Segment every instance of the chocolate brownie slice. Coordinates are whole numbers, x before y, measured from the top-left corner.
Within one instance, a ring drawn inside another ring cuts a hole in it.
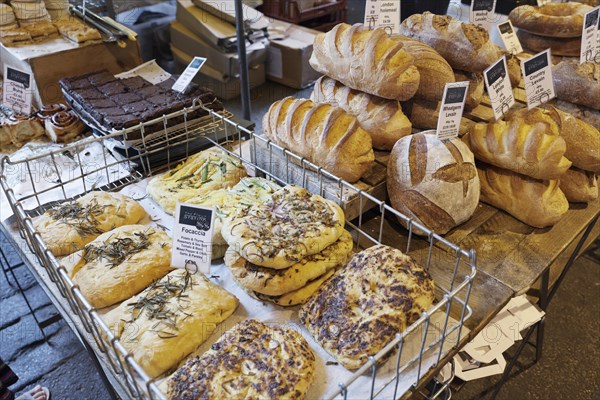
[[[116,81],[117,79],[111,74],[108,71],[104,70],[104,71],[97,73],[94,74],[88,77],[89,82],[94,86],[98,87]]]
[[[127,88],[130,92],[136,91],[141,89],[145,87],[150,87],[151,85],[149,82],[142,78],[138,76],[134,77],[128,78],[121,80],[121,81]]]
[[[88,104],[90,108],[95,109],[101,109],[112,108],[117,107],[117,104],[113,101],[112,100],[107,98],[102,98],[104,99],[91,99],[87,101],[87,106]]]
[[[165,92],[160,88],[156,86],[152,85],[150,86],[144,87],[136,91],[137,95],[138,93],[142,98],[146,99],[160,94]]]
[[[120,105],[123,105],[137,102],[142,100],[142,96],[141,98],[137,93],[123,93],[111,97],[111,99],[115,102]]]
[[[99,90],[107,96],[113,96],[118,94],[125,93],[127,90],[125,86],[125,85],[118,81],[114,81],[114,82],[109,83],[102,86],[98,87]]]
[[[168,92],[172,91],[172,87],[176,82],[175,74],[174,76],[172,76],[166,80],[162,82],[157,85],[156,86],[163,90],[163,91]]]
[[[144,100],[138,102],[124,105],[123,110],[127,113],[138,115],[146,111],[151,110],[156,108],[156,106],[149,102]]]
[[[104,123],[107,127],[118,130],[128,128],[136,125],[140,123],[140,120],[134,116],[130,115],[116,115],[114,116],[104,116]]]
[[[82,102],[91,100],[104,99],[107,97],[105,95],[95,88],[88,88],[86,89],[82,89],[70,92],[67,92],[76,100]]]

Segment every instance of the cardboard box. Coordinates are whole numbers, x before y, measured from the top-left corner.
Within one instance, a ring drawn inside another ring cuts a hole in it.
[[[228,79],[223,79],[221,72],[205,64],[193,80],[198,84],[212,89],[218,97],[224,100],[230,100],[239,97],[241,93],[240,80],[236,78],[229,77]],[[252,89],[265,83],[265,67],[263,63],[249,69],[250,88]],[[192,56],[172,46],[172,50],[174,58],[180,72],[184,70],[192,60]]]
[[[270,31],[284,32],[284,34],[272,35],[273,39],[270,40],[269,53],[269,57],[267,63],[267,78],[283,85],[298,89],[302,89],[310,85],[322,75],[316,71],[310,66],[309,61],[312,54],[314,39],[320,32],[296,25],[272,19]]]
[[[235,26],[217,17],[206,11],[199,8],[193,4],[191,0],[177,0],[177,4],[176,19],[197,35],[203,38],[211,44],[216,47],[224,49],[228,51],[235,51],[236,45],[236,33]]]
[[[133,68],[142,63],[137,42],[128,42],[127,48],[121,48],[115,43],[105,43],[89,45],[81,47],[61,38],[57,38],[44,43],[28,46],[9,48],[0,45],[0,71],[4,71],[4,65],[32,74],[34,81],[33,105],[39,108],[42,104],[65,103],[58,83],[60,79],[106,69],[114,75]]]
[[[179,22],[176,21],[171,24],[171,42],[174,47],[190,55],[203,57],[207,58],[206,65],[222,72],[224,80],[230,77],[237,77],[239,74],[239,62],[237,53],[227,53],[212,46],[185,26]],[[265,64],[268,56],[267,45],[258,43],[247,51],[247,58],[249,69],[258,65]]]

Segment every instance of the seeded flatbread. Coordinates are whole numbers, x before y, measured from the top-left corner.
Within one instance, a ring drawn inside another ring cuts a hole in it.
[[[56,207],[49,210],[39,217],[34,219],[33,223],[35,228],[51,251],[56,257],[72,254],[107,231],[121,226],[135,224],[147,215],[143,207],[134,200],[121,194],[97,191],[93,191],[76,200],[63,203]]]
[[[231,248],[227,253],[224,260],[234,279],[245,289],[269,296],[279,296],[302,288],[309,282],[321,276],[330,270],[344,265],[349,261],[353,246],[352,236],[345,230],[339,240],[326,248],[322,252],[307,257],[289,268],[278,270],[254,265],[247,261]]]
[[[299,314],[300,319],[319,344],[341,364],[348,369],[353,370],[359,368],[393,339],[396,334],[403,331],[420,317],[421,313],[430,307],[434,299],[434,284],[428,273],[400,251],[387,246],[379,245],[365,250],[355,255],[349,263],[324,284],[318,290],[301,308]]]
[[[117,228],[101,235],[78,252],[61,260],[70,277],[93,307],[100,308],[106,307],[127,299],[143,290],[153,282],[165,276],[171,269],[170,265],[171,251],[171,239],[163,230],[142,225],[130,225]]]
[[[177,202],[184,202],[195,197],[210,193],[218,189],[229,188],[237,184],[241,178],[246,177],[246,172],[240,161],[221,150],[212,148],[192,156],[172,170],[151,180],[147,187],[147,192],[166,213],[173,214],[175,210]]]
[[[231,219],[224,221],[222,232],[224,238],[229,245],[247,260],[256,265],[277,269],[282,269],[290,267],[308,256],[318,253],[339,239],[344,231],[344,213],[338,205],[317,195],[313,195],[305,189],[295,186],[287,186],[273,194],[269,202],[249,208]]]
[[[118,337],[125,348],[151,377],[156,377],[173,367],[210,337],[219,324],[230,316],[238,306],[237,298],[221,287],[211,282],[203,274],[192,274],[180,269],[171,272],[160,280],[154,283],[138,295],[126,300],[103,317],[110,329]]]
[[[185,400],[214,399],[303,399],[314,379],[314,371],[315,357],[306,341],[296,330],[282,326],[268,326],[256,320],[249,319],[237,324],[223,335],[204,355],[190,359],[169,378],[167,395],[169,399]]]
[[[335,270],[330,270],[323,275],[311,281],[305,286],[294,291],[278,296],[270,296],[255,292],[250,292],[251,296],[259,300],[271,302],[282,307],[289,307],[304,304],[319,288],[326,281],[335,273]]]

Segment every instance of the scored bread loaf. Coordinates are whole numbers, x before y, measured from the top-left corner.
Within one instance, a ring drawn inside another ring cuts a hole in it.
[[[402,103],[403,110],[405,114],[409,119],[415,128],[426,129],[436,129],[437,127],[441,102],[432,102],[418,99],[414,99],[408,102]],[[461,136],[467,133],[476,122],[462,116],[459,132]]]
[[[434,133],[418,133],[399,140],[391,153],[387,173],[387,187],[392,206],[399,211],[437,233],[444,234],[470,218],[478,205],[480,188],[473,154],[460,139],[439,140]],[[416,230],[415,233],[422,234],[421,230]],[[404,220],[399,221],[405,225]]]
[[[481,102],[483,97],[484,91],[484,79],[482,73],[469,72],[456,70],[454,72],[455,78],[457,82],[461,82],[468,81],[469,85],[466,97],[465,106],[465,110],[468,111],[472,110],[478,106]]]
[[[521,113],[511,114],[508,122],[503,120],[487,123],[480,123],[473,125],[467,135],[467,142],[478,160],[525,175],[538,179],[557,179],[573,164],[565,157],[566,147],[565,141],[560,135],[560,130],[555,121],[540,109],[534,109],[525,114]]]
[[[579,119],[583,121],[597,129],[600,130],[600,110],[596,110],[586,106],[578,105],[568,102],[562,100],[555,99],[551,103],[554,107],[560,110],[570,114]]]
[[[317,71],[333,78],[352,88],[381,97],[396,100],[404,101],[413,97],[419,86],[420,77],[412,56],[403,50],[401,43],[391,40],[383,29],[370,30],[361,24],[351,25],[341,23],[334,27],[331,31],[317,35],[314,42],[310,64]]]
[[[559,187],[558,180],[547,181],[534,179],[520,174],[483,163],[478,163],[477,167],[481,184],[481,200],[489,204],[505,211],[525,223],[534,227],[543,228],[556,224],[568,210],[569,206],[567,199]]]
[[[416,66],[420,75],[420,83],[415,97],[431,101],[442,101],[444,89],[447,83],[455,82],[455,78],[451,67],[445,59],[434,49],[430,46],[418,40],[404,36],[391,36],[392,40],[402,43],[403,49],[414,58]]]
[[[404,114],[398,101],[385,99],[352,89],[333,79],[323,76],[316,82],[310,99],[316,103],[326,103],[340,107],[357,118],[361,127],[371,135],[373,148],[383,150],[391,150],[398,139],[412,133],[412,124]]]
[[[581,37],[569,38],[559,38],[536,35],[522,30],[518,30],[517,35],[524,49],[532,51],[536,53],[543,51],[549,48],[551,49],[551,54],[555,56],[567,56],[578,57],[580,56],[581,42]]]
[[[506,60],[510,81],[513,89],[519,86],[522,79],[521,64],[520,60],[517,56],[507,52],[503,52],[506,57]]]
[[[559,186],[569,202],[576,202],[587,203],[596,200],[599,194],[597,176],[592,172],[583,170],[576,167],[572,167],[560,178]]]
[[[463,23],[449,16],[436,15],[429,12],[421,14],[415,14],[404,20],[400,27],[399,34],[411,37],[426,43],[435,49],[453,68],[471,72],[482,72],[502,56],[501,50],[491,42],[488,32],[484,29],[474,24]]]
[[[552,68],[554,85],[557,98],[566,101],[590,107],[600,111],[600,64],[589,62],[580,65],[576,59],[564,59]]]
[[[306,99],[296,99],[292,97],[288,97],[274,103],[263,118],[263,131],[268,138],[277,144],[290,150],[300,156],[305,158],[337,176],[349,182],[357,182],[374,162],[371,136],[361,128],[357,119],[340,108],[327,104],[318,104]]]
[[[518,28],[537,35],[553,37],[568,38],[578,37],[582,35],[583,19],[586,13],[592,9],[592,7],[575,2],[567,2],[565,3],[550,3],[537,7],[529,5],[523,5],[515,8],[509,13],[509,18],[513,25]]]

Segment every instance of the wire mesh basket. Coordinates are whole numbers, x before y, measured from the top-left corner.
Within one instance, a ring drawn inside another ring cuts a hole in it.
[[[242,161],[248,170],[283,184],[298,184],[317,194],[343,201],[351,196],[360,208],[359,217],[346,223],[358,248],[365,248],[382,243],[387,224],[402,221],[407,225],[406,237],[397,242],[405,244],[399,249],[413,256],[414,245],[420,240],[420,261],[428,271],[433,258],[448,260],[442,276],[436,278],[436,303],[403,332],[399,332],[387,345],[347,379],[333,383],[328,398],[355,398],[366,389],[368,398],[399,398],[409,390],[417,390],[431,371],[463,340],[464,323],[473,312],[468,304],[476,269],[475,253],[461,248],[398,212],[384,202],[304,159],[245,128],[228,117],[206,109],[212,120],[202,127],[185,127],[178,137],[177,146],[197,139],[200,135]],[[92,347],[132,398],[165,399],[156,384],[133,359],[71,279],[66,270],[48,248],[34,227],[32,220],[60,202],[79,197],[92,190],[117,191],[173,166],[182,158],[171,153],[176,147],[165,130],[164,141],[144,142],[137,153],[115,158],[107,149],[108,142],[145,126],[142,125],[106,136],[86,139],[55,151],[18,160],[4,157],[1,164],[0,183],[6,195],[21,234],[60,293],[68,302],[71,310],[80,320],[85,331],[93,337]],[[10,180],[13,173],[20,173],[31,181],[29,191],[20,194]],[[164,166],[156,167],[144,161],[151,155],[160,152],[169,160]],[[51,176],[41,184],[32,173],[41,163],[46,165]],[[65,177],[59,161],[67,153],[74,162],[69,176]],[[371,218],[380,219],[379,229],[366,229],[366,206],[371,208]],[[97,163],[90,167],[81,156],[92,147],[99,152],[95,155]],[[418,337],[414,355],[404,348],[408,337]],[[394,368],[383,379],[379,375],[385,359]],[[175,118],[183,113],[186,118],[190,108],[163,118]],[[263,159],[271,162],[256,163],[261,151]],[[423,240],[415,238],[418,231],[424,232]],[[437,334],[429,338],[434,323]],[[399,384],[409,379],[409,389]],[[331,188],[335,188],[339,196],[334,196]],[[219,141],[225,135],[225,142]]]

